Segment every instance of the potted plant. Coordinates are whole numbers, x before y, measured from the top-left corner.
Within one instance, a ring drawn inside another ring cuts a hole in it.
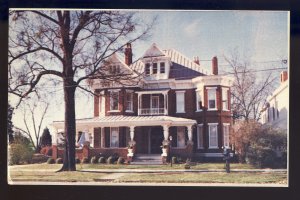
[[[167,156],[167,151],[168,145],[163,145],[161,146],[162,150],[162,156]]]
[[[133,156],[133,146],[134,145],[130,144],[127,146],[128,152],[128,156]]]

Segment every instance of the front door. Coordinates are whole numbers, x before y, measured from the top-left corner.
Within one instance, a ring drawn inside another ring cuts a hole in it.
[[[162,153],[161,146],[164,138],[163,137],[163,131],[162,127],[153,127],[152,129],[151,127],[150,140],[150,153],[153,154],[158,154]]]

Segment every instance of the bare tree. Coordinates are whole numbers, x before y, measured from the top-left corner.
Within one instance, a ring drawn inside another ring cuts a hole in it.
[[[243,119],[247,121],[250,119],[259,120],[261,116],[261,110],[265,103],[268,95],[269,95],[274,83],[275,79],[271,73],[266,74],[266,75],[263,79],[259,79],[253,70],[250,69],[250,63],[244,60],[241,61],[240,55],[236,52],[229,57],[224,56],[225,60],[229,64],[230,68],[230,73],[232,73],[235,79],[234,83],[231,89],[232,104],[232,108],[233,112],[235,118]]]
[[[46,114],[49,107],[49,103],[47,102],[43,102],[33,101],[32,105],[28,103],[23,103],[25,104],[23,108],[23,121],[25,128],[25,129],[15,126],[15,130],[16,129],[20,131],[29,138],[35,150],[35,152],[39,152],[40,150],[40,144],[41,128]],[[36,109],[42,110],[41,116],[37,119],[37,114]]]
[[[34,10],[32,11],[14,11],[10,12],[9,43],[9,92],[20,97],[20,99],[27,97],[30,93],[38,91],[40,85],[44,83],[45,77],[55,77],[51,80],[61,80],[63,85],[65,112],[65,128],[64,132],[66,137],[65,146],[64,162],[60,171],[75,171],[75,134],[76,130],[75,119],[75,92],[77,87],[89,92],[88,88],[82,85],[83,81],[92,78],[96,78],[104,80],[114,80],[127,79],[133,74],[124,74],[107,76],[107,69],[103,63],[106,58],[121,50],[127,44],[146,37],[151,29],[154,21],[148,24],[139,21],[134,12],[106,11],[42,11]]]

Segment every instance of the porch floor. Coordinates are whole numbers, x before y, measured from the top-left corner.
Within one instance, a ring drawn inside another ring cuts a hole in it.
[[[132,162],[131,163],[131,164],[136,165],[162,165],[163,163],[162,164],[162,159],[160,154],[136,154]]]

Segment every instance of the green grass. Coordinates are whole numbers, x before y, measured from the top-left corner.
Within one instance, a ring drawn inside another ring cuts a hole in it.
[[[160,183],[227,183],[246,184],[244,183],[251,184],[255,184],[253,183],[260,184],[274,183],[287,184],[287,177],[286,173],[249,173],[233,172],[229,174],[225,173],[219,173],[212,172],[208,173],[178,173],[166,174],[162,173],[148,174],[134,174],[126,175],[117,180],[120,182],[137,182]]]

